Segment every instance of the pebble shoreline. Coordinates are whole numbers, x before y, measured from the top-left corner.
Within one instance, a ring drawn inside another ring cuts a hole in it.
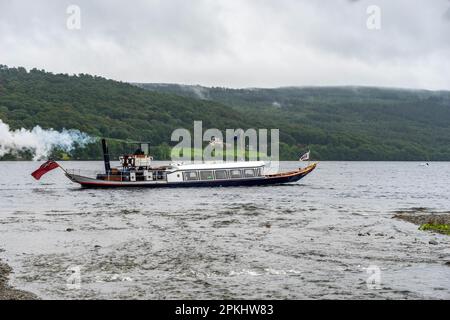
[[[419,208],[415,210],[401,211],[395,212],[394,218],[399,219],[419,225],[426,224],[450,224],[450,213],[446,212],[442,213],[438,212],[426,212],[425,209]]]
[[[0,300],[35,300],[39,299],[35,294],[21,290],[15,289],[8,285],[9,274],[10,274],[12,270],[11,267],[5,264],[0,261]]]

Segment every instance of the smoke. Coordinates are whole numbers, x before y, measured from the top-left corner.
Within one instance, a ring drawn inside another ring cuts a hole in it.
[[[69,152],[74,149],[75,145],[83,146],[94,141],[96,140],[85,133],[72,129],[68,130],[64,129],[60,132],[53,129],[43,129],[39,126],[35,126],[33,129],[29,130],[23,128],[12,131],[9,126],[0,119],[0,157],[6,154],[17,154],[18,152],[28,150],[32,152],[34,160],[37,160],[48,157],[51,151],[56,147],[66,152]]]

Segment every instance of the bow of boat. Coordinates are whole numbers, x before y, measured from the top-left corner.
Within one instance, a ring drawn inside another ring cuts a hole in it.
[[[316,168],[318,163],[316,162],[311,164],[304,168],[299,168],[296,170],[278,173],[274,174],[266,175],[265,177],[269,180],[274,183],[278,183],[295,182],[299,180],[304,177],[310,173]]]

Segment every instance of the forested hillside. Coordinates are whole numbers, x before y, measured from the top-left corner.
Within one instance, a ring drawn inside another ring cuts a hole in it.
[[[284,160],[296,160],[300,154],[310,148],[314,159],[329,160],[450,160],[450,93],[372,88],[319,88],[235,89],[192,87],[173,85],[142,85],[146,90],[133,85],[84,74],[76,75],[54,74],[35,69],[28,71],[23,68],[11,68],[0,66],[0,119],[14,129],[40,126],[59,130],[63,128],[78,129],[91,135],[119,139],[143,140],[152,142],[152,153],[157,157],[167,157],[171,146],[170,135],[175,128],[192,128],[194,120],[202,120],[205,128],[279,128],[281,139],[281,155]],[[81,150],[76,150],[71,156],[77,159],[99,158],[100,150],[96,144]]]
[[[186,98],[171,94],[151,92],[138,88],[129,84],[83,74],[78,75],[54,74],[34,69],[28,72],[23,68],[8,68],[4,66],[0,68],[0,118],[13,129],[25,128],[30,129],[36,125],[59,130],[65,128],[78,129],[93,136],[144,141],[150,141],[153,147],[152,152],[158,157],[167,157],[172,131],[177,128],[192,129],[194,120],[202,120],[205,128],[214,127],[221,129],[229,128],[248,127],[261,124],[253,119],[248,119],[241,113],[229,110],[219,103]],[[100,158],[100,149],[99,145],[92,145],[83,150],[75,150],[75,158]],[[109,144],[114,146],[114,140]]]
[[[287,152],[292,158],[297,151],[296,144],[303,143],[309,145],[316,156],[322,159],[351,160],[450,160],[450,91],[436,91],[359,87],[292,87],[269,89],[246,89],[210,88],[198,86],[186,86],[174,84],[136,84],[141,87],[151,91],[164,92],[205,100],[216,101],[228,106],[234,110],[265,119],[272,125],[282,128],[284,142],[290,146],[291,152]]]

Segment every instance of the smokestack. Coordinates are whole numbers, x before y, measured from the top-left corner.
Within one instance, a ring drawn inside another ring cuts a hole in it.
[[[108,174],[111,172],[110,161],[110,159],[108,149],[106,142],[106,141],[103,137],[101,140],[102,144],[103,154],[105,169],[105,173]]]

